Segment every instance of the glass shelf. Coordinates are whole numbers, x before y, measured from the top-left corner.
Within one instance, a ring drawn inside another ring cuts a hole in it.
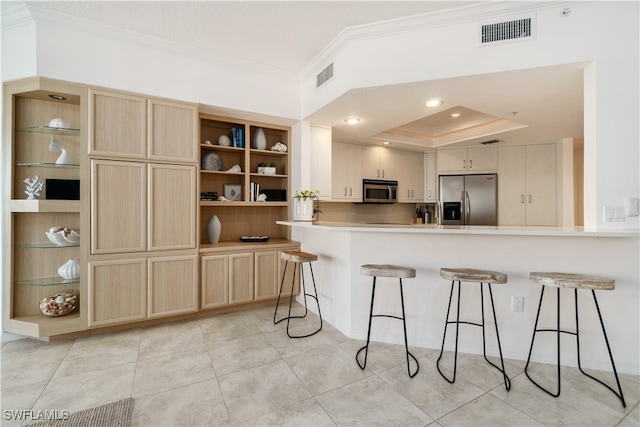
[[[78,244],[69,245],[65,246],[54,245],[56,244],[50,243],[18,244],[16,244],[16,246],[21,248],[42,249],[55,249],[72,248],[76,248],[80,246],[78,242]]]
[[[48,286],[65,285],[70,284],[79,283],[80,279],[64,279],[60,277],[53,277],[49,278],[42,278],[36,279],[20,280],[16,281],[16,284],[34,286]]]
[[[27,162],[23,163],[17,163],[16,166],[23,167],[34,167],[57,168],[67,168],[76,169],[80,167],[80,165],[78,164],[62,164],[43,162],[33,162],[25,163]]]
[[[41,133],[45,134],[54,135],[61,135],[80,136],[80,129],[72,128],[64,128],[45,126],[32,126],[30,127],[17,128],[16,131],[25,132]]]

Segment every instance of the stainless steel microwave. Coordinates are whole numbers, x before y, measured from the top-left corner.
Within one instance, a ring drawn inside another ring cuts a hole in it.
[[[397,199],[398,181],[388,180],[381,180],[363,179],[363,203],[376,203],[383,204],[396,203]]]

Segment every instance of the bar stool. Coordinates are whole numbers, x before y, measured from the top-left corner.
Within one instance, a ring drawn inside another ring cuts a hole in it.
[[[615,290],[615,281],[608,278],[590,275],[552,272],[531,272],[529,278],[542,286],[529,354],[524,370],[527,377],[539,388],[554,397],[559,397],[561,390],[560,359],[560,333],[575,335],[577,348],[577,361],[580,372],[611,390],[621,401],[624,408],[626,405],[603,321],[596,296],[595,290]],[[617,385],[618,392],[602,381],[586,373],[581,366],[579,331],[578,300],[578,289],[590,289],[592,294],[604,337]],[[528,368],[537,332],[555,332],[557,336],[557,392],[553,393],[543,387],[531,378],[528,372]],[[540,311],[546,286],[553,286],[557,288],[557,298],[556,329],[538,329]],[[576,332],[560,329],[560,288],[574,288]]]
[[[318,255],[300,251],[281,251],[281,259],[286,260],[278,296],[273,320],[273,324],[277,324],[284,320],[287,320],[287,335],[291,338],[302,338],[311,336],[319,332],[322,328],[322,319],[314,276],[311,262],[317,261]],[[276,321],[277,313],[280,300],[284,284],[287,268],[289,262],[296,263],[299,267],[299,272],[302,284],[302,293],[304,301],[304,315],[292,316],[291,312],[296,276],[296,265],[294,265],[291,287],[288,315]],[[301,319],[306,317],[308,312],[307,305],[307,296],[315,299],[318,309],[318,315],[320,319],[320,326],[314,331],[310,333],[302,335],[292,335],[289,330],[290,322],[291,319]],[[306,292],[303,263],[308,262],[311,273],[314,294],[310,294]]]
[[[414,278],[417,271],[413,268],[390,265],[381,265],[367,264],[361,266],[361,275],[373,276],[373,282],[370,313],[368,328],[366,345],[359,349],[356,355],[356,361],[361,369],[365,369],[367,360],[368,348],[370,341],[372,318],[377,317],[384,317],[402,320],[403,324],[405,348],[407,363],[407,371],[410,378],[413,378],[417,373],[419,369],[419,365],[417,360],[409,351],[407,337],[406,321],[404,305],[402,278]],[[400,296],[402,311],[402,317],[385,314],[373,314],[374,301],[376,290],[376,281],[377,277],[391,277],[399,279],[400,289]],[[409,356],[416,362],[416,371],[411,374]],[[361,364],[358,358],[363,349],[365,351],[364,358],[364,362]]]
[[[503,374],[505,389],[509,392],[511,384],[505,370],[498,329],[498,325],[492,293],[491,284],[503,284],[507,283],[507,275],[500,272],[461,268],[441,268],[440,273],[441,277],[451,281],[451,289],[444,330],[441,351],[436,364],[438,370],[442,377],[450,383],[454,383],[456,378],[458,346],[459,326],[463,324],[482,327],[483,347],[483,354],[486,361]],[[481,323],[460,320],[460,308],[461,282],[471,282],[480,283],[481,311]],[[486,353],[485,330],[484,301],[484,283],[488,288],[493,316],[496,330],[496,334],[501,366],[499,367],[488,359]],[[439,364],[442,357],[447,333],[448,324],[456,324],[455,346],[453,376],[450,380],[441,370]],[[453,294],[456,281],[458,286],[457,300],[456,321],[450,321],[449,318]]]

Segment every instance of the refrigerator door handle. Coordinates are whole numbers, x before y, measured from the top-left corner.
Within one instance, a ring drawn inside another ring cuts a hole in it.
[[[462,191],[460,197],[460,223],[461,225],[465,225],[464,206],[465,205],[464,200],[465,198],[464,191]]]
[[[465,225],[471,224],[470,223],[471,209],[470,204],[470,200],[468,192],[465,190],[466,199],[465,203],[466,207],[466,216]]]

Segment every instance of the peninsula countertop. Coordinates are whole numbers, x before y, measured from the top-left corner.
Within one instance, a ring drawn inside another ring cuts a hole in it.
[[[634,229],[593,229],[581,227],[556,227],[534,226],[457,226],[429,224],[377,223],[340,222],[318,221],[314,222],[302,221],[277,221],[277,224],[286,226],[340,231],[361,232],[402,233],[445,234],[503,235],[526,236],[555,236],[578,237],[605,237],[636,238],[640,237],[640,230]]]

